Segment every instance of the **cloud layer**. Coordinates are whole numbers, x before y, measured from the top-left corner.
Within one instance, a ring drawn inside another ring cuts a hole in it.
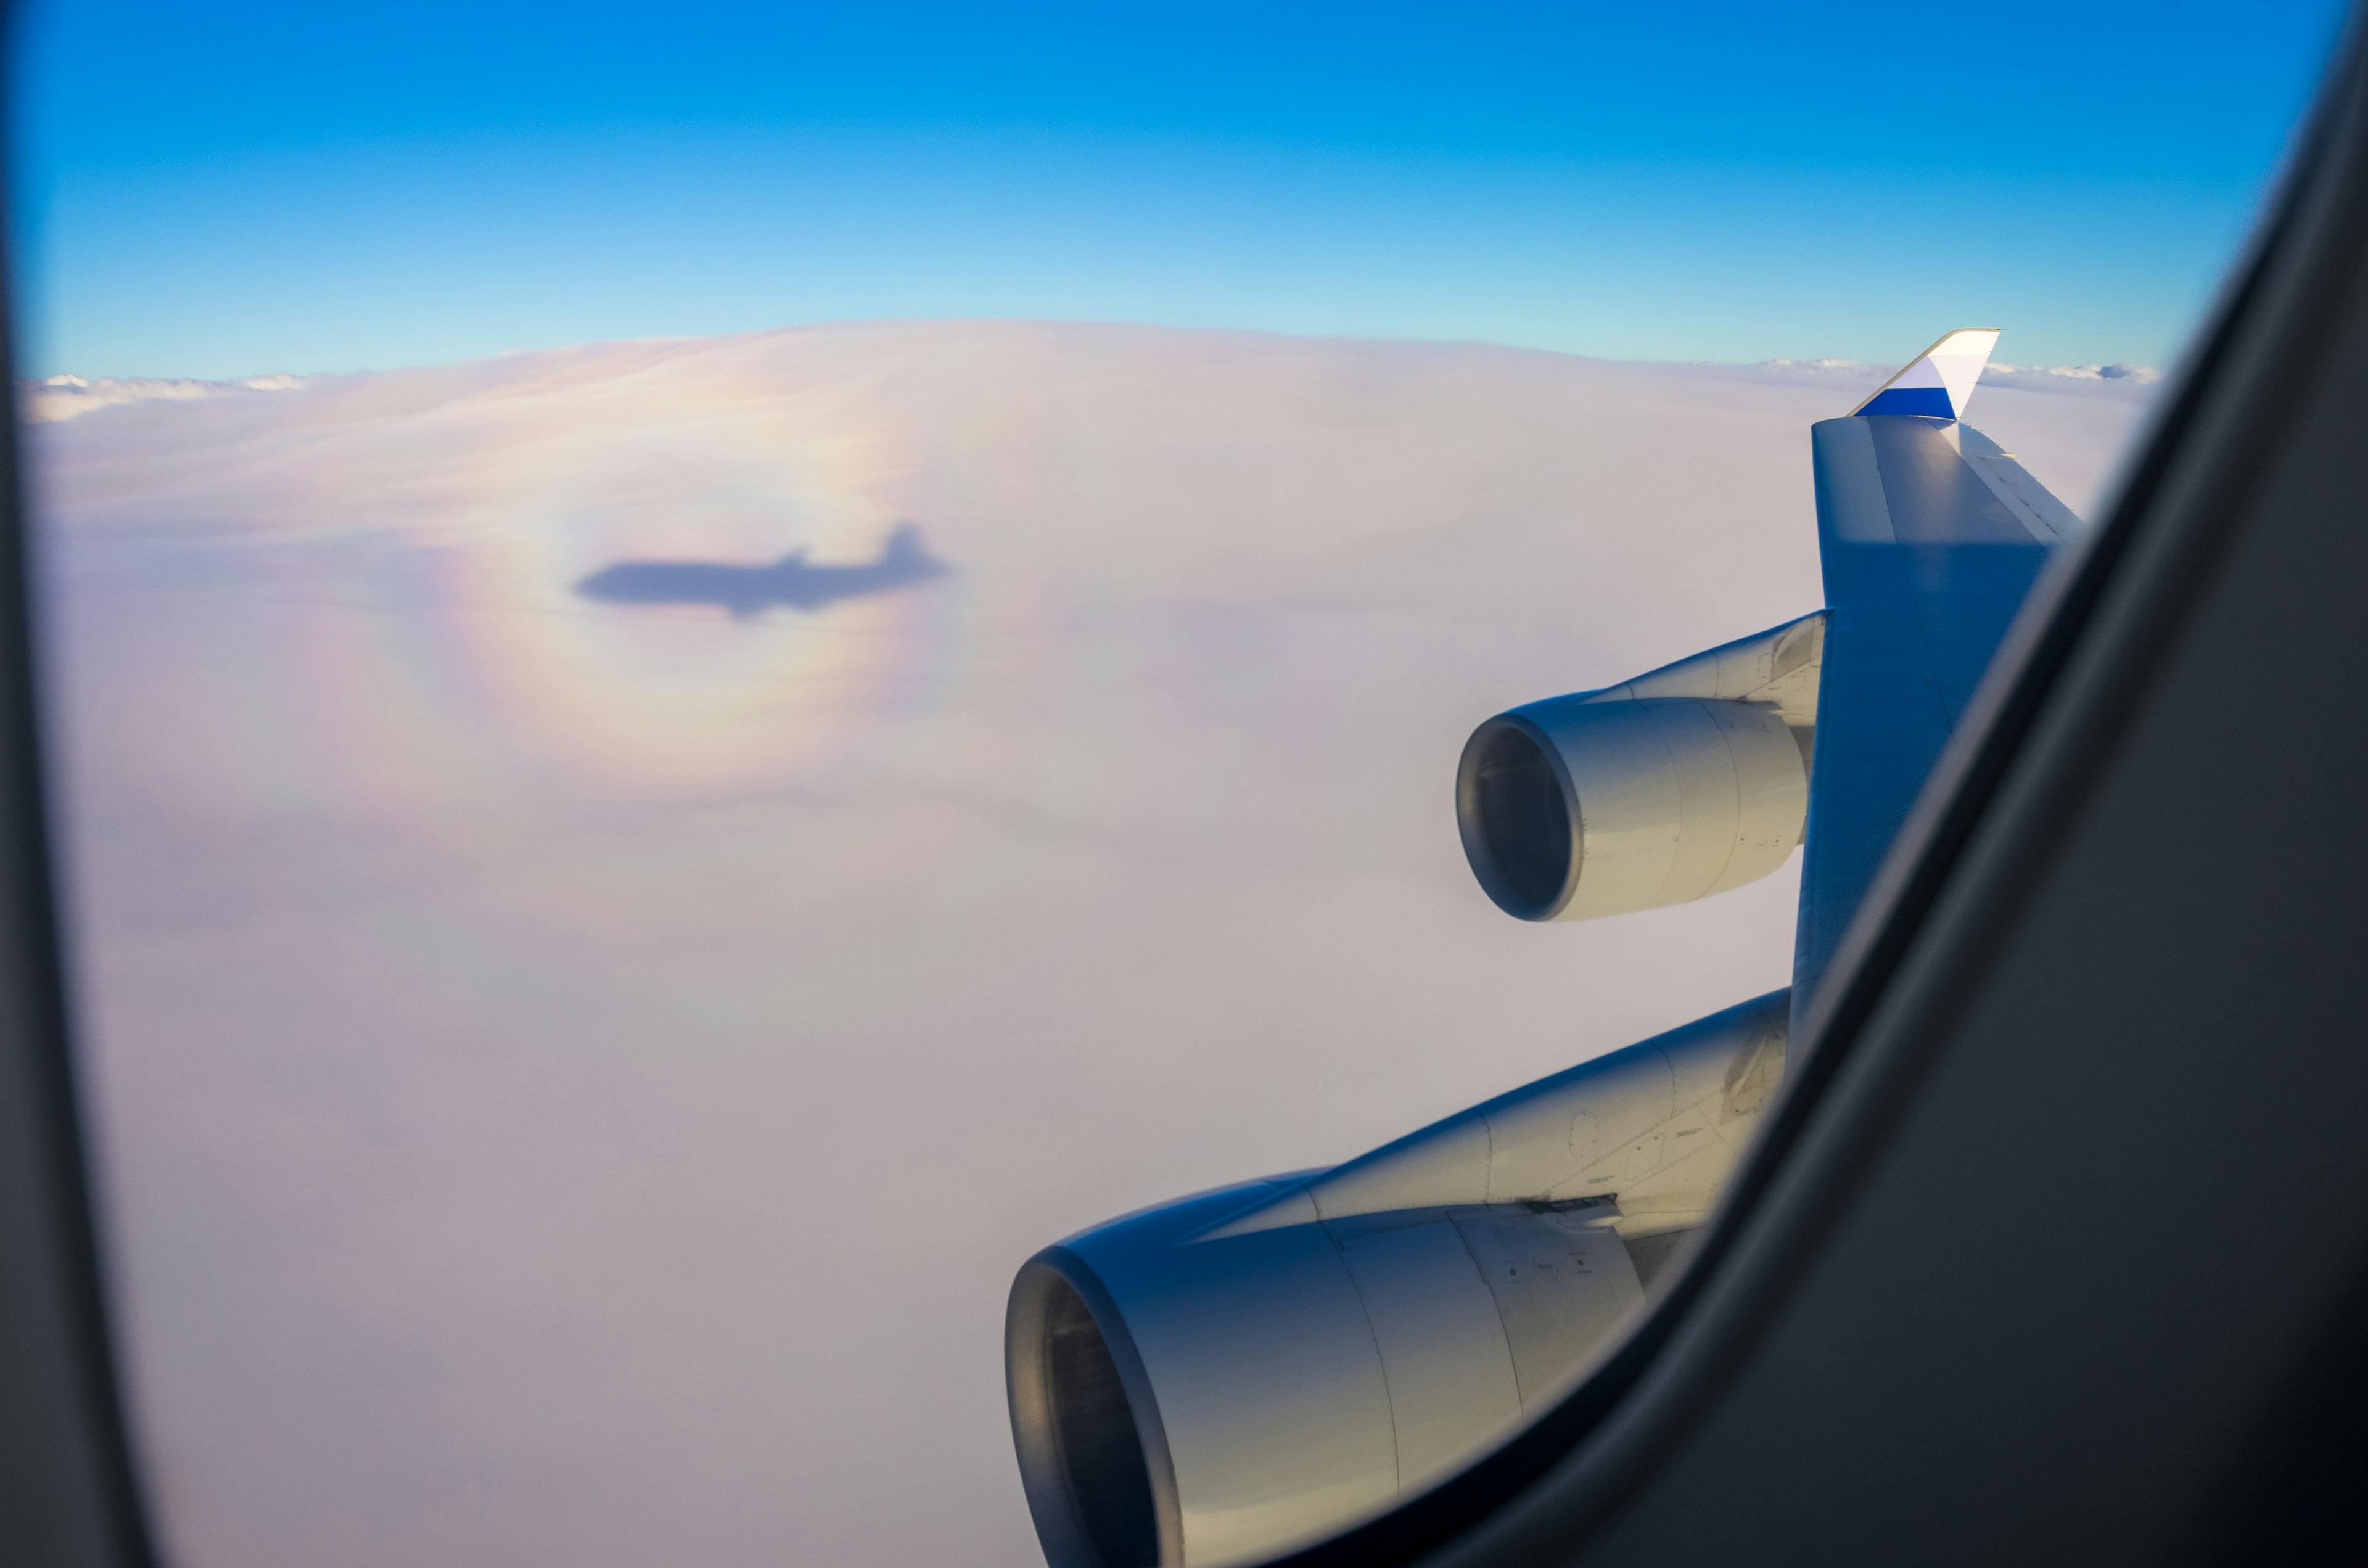
[[[1019,1568],[1037,1560],[1008,1444],[999,1368],[1003,1291],[1035,1247],[1109,1214],[1221,1181],[1344,1158],[1477,1099],[1783,983],[1793,873],[1696,905],[1550,931],[1508,922],[1469,881],[1448,810],[1455,755],[1474,722],[1514,702],[1609,681],[1804,612],[1819,601],[1805,426],[1852,401],[1837,367],[1651,367],[1484,347],[1007,324],[860,326],[590,347],[238,394],[168,392],[34,432],[49,558],[76,951],[142,1422],[175,1560],[188,1568],[595,1568],[802,1562]],[[2080,391],[1989,386],[1975,416],[2078,509],[2094,506],[2142,403]],[[908,523],[943,568],[865,594],[585,597],[576,586],[621,562],[690,563],[729,574],[874,570]]]

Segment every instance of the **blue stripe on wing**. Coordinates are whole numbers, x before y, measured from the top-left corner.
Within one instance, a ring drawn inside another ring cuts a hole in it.
[[[1949,392],[1943,387],[1890,387],[1877,393],[1860,412],[1863,415],[1912,415],[1952,420],[1956,415]]]

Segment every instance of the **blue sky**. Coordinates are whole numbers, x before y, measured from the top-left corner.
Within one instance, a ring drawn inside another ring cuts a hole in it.
[[[1632,358],[1903,358],[1947,326],[2000,324],[2012,363],[2169,360],[2247,228],[2340,20],[2331,0],[2256,4],[1742,5],[1040,4],[411,4],[402,7],[26,0],[17,7],[14,182],[26,372],[220,376],[412,365],[598,338],[718,333],[826,320],[1009,315],[1497,341]]]

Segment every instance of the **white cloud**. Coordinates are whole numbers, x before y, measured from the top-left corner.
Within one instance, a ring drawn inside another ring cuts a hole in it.
[[[2019,366],[1992,359],[1985,369],[1981,382],[1984,387],[2009,386],[2031,391],[2083,393],[2144,400],[2164,378],[2164,372],[2153,368],[2126,364],[2096,365]],[[1845,358],[1791,359],[1780,358],[1734,369],[1772,379],[1838,383],[1880,382],[1900,369],[1897,365],[1864,362]]]
[[[1993,361],[1984,372],[1984,386],[2012,386],[2038,392],[2075,392],[2141,401],[2149,400],[2164,379],[2164,372],[2155,368],[2121,363],[2100,365],[2019,366]]]
[[[106,407],[154,400],[191,400],[247,392],[292,391],[306,379],[283,372],[232,381],[138,378],[99,378],[92,380],[68,373],[18,383],[18,401],[22,417],[29,423],[57,423]]]

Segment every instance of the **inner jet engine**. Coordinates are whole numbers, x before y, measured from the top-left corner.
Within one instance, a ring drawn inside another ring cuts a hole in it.
[[[1573,1384],[1669,1274],[1672,1259],[1708,1216],[1783,1073],[1790,993],[1777,992],[1499,1096],[1338,1167],[1225,1187],[1095,1226],[1041,1252],[1019,1274],[1007,1313],[1007,1369],[1014,1432],[1030,1510],[1052,1568],[1141,1568],[1253,1562],[1332,1531],[1445,1478]]]
[[[1530,921],[1589,919],[1686,902],[1744,885],[1777,870],[1801,839],[1807,802],[1807,762],[1814,732],[1824,619],[1823,612],[1669,665],[1617,687],[1533,702],[1488,719],[1469,738],[1459,766],[1456,801],[1463,848],[1481,886],[1504,912]]]

